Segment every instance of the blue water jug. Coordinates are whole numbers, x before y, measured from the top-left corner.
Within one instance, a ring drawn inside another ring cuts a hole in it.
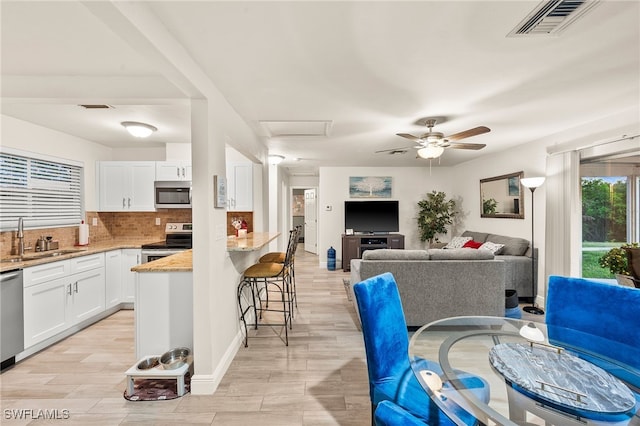
[[[328,270],[333,271],[336,269],[336,251],[332,246],[328,249],[327,256],[327,266]]]

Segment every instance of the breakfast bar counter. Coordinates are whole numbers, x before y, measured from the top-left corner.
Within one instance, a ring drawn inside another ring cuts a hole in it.
[[[280,232],[252,232],[247,234],[246,238],[240,238],[233,236],[229,236],[227,239],[227,252],[250,251],[257,251],[261,249],[280,235]]]

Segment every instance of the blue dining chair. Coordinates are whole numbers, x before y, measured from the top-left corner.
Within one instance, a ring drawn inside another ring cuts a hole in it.
[[[385,400],[380,402],[377,406],[374,416],[375,420],[375,426],[425,426],[425,423],[401,407],[390,401]]]
[[[367,279],[354,285],[354,291],[360,315],[365,346],[372,408],[372,425],[374,420],[376,406],[382,401],[390,401],[398,405],[431,426],[454,425],[453,421],[446,416],[431,399],[415,377],[411,369],[408,352],[409,342],[405,318],[396,282],[391,273],[385,273]],[[469,373],[459,372],[459,378],[482,402],[489,402],[489,386],[486,381]],[[460,407],[455,414],[468,425],[476,424],[476,419]],[[419,360],[427,369],[442,375],[441,367],[435,362],[428,360]]]

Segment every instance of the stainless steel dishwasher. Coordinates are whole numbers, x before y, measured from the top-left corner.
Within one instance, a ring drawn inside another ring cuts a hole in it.
[[[24,350],[24,328],[23,305],[23,270],[16,270],[0,273],[0,340],[1,370],[14,364],[16,355]]]

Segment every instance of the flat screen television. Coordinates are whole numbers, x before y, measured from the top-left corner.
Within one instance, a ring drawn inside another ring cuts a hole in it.
[[[397,232],[399,231],[399,206],[398,201],[345,201],[345,229],[351,229],[356,233],[361,233],[368,234],[372,233],[379,234]]]

